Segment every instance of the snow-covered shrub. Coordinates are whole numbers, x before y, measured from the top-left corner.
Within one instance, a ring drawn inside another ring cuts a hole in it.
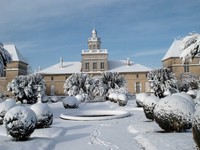
[[[30,108],[35,112],[37,120],[36,123],[36,128],[44,128],[48,127],[52,124],[53,120],[53,113],[52,109],[48,106],[48,104],[41,103],[37,103],[33,105]]]
[[[12,60],[10,53],[5,49],[4,48],[2,43],[0,43],[0,74],[1,74],[6,66],[6,64],[11,62]]]
[[[143,107],[145,98],[150,95],[147,93],[138,93],[140,94],[136,94],[136,103],[138,107]]]
[[[55,103],[58,102],[59,98],[56,96],[51,96],[51,102]]]
[[[186,93],[189,95],[194,99],[198,96],[197,95],[196,91],[192,90],[190,90]]]
[[[192,126],[192,117],[194,113],[194,108],[190,102],[186,99],[183,97],[175,95],[170,95],[172,96],[168,96],[160,100],[156,105],[154,109],[154,117],[157,124],[164,130],[169,132],[170,131],[175,131],[179,132],[184,131],[191,128]]]
[[[45,103],[47,103],[49,101],[49,97],[45,95],[42,97],[42,102]]]
[[[120,73],[112,72],[103,72],[101,76],[102,82],[102,83],[104,86],[104,87],[107,91],[106,97],[108,97],[110,93],[111,93],[127,94],[128,93],[127,84],[127,83],[124,76],[119,74]]]
[[[189,101],[190,104],[194,107],[195,107],[195,103],[192,97],[188,94],[184,92],[179,92],[181,93],[176,93],[172,95],[180,96],[184,98]]]
[[[86,86],[85,84],[86,80],[90,79],[90,76],[88,74],[80,73],[75,73],[77,74],[72,74],[71,76],[67,78],[64,84],[64,90],[65,94],[70,96],[74,96],[78,94],[86,93]]]
[[[88,101],[105,101],[106,97],[107,87],[103,84],[102,79],[100,76],[95,76],[91,78],[87,78],[85,85],[86,85],[87,97],[88,95],[87,100]]]
[[[182,91],[187,92],[189,90],[199,89],[198,84],[199,86],[199,80],[198,76],[192,73],[188,72],[189,73],[184,73],[180,75],[178,84],[179,88],[179,91]]]
[[[151,80],[153,85],[154,94],[159,97],[162,98],[164,97],[164,92],[166,91],[170,91],[172,93],[178,92],[178,88],[177,83],[178,82],[174,74],[175,73],[173,73],[167,68],[163,68],[159,69],[156,69],[152,71],[151,70],[148,74],[148,80]]]
[[[193,118],[192,124],[193,138],[199,149],[200,149],[200,107],[197,107],[194,115]]]
[[[79,102],[84,102],[85,98],[84,98],[83,94],[79,94],[75,96]]]
[[[16,141],[22,140],[26,140],[32,134],[35,129],[36,120],[36,116],[34,112],[31,109],[24,106],[16,106],[12,108],[5,114],[4,121],[4,123],[8,134],[12,136]]]
[[[43,96],[45,93],[45,83],[42,76],[39,74],[30,74],[30,75],[23,76],[25,75],[16,76],[9,84],[8,83],[7,90],[12,92],[18,100],[23,101],[21,100],[25,99],[29,102],[27,103],[35,103],[37,100],[38,92],[38,88],[42,89],[41,90],[40,92]]]
[[[168,89],[167,91],[164,91],[163,95],[165,96],[163,97],[171,95],[171,93]]]
[[[189,61],[195,57],[200,51],[200,35],[196,33],[192,33],[194,34],[189,34],[189,35],[181,39],[181,47],[180,47],[182,50],[182,54],[181,52],[180,58],[181,58],[183,62]]]
[[[154,119],[154,110],[155,106],[158,102],[160,99],[154,95],[149,95],[151,96],[147,96],[145,99],[143,105],[144,103],[143,108],[144,112],[147,119],[155,120]]]
[[[15,106],[16,106],[16,102],[11,100],[6,100],[8,101],[5,101],[1,103],[0,104],[0,124],[3,124],[3,120],[5,115],[8,110]]]
[[[72,96],[68,96],[64,98],[63,101],[63,106],[66,108],[77,108],[79,104],[79,102],[76,97]]]
[[[127,104],[128,100],[128,98],[126,94],[119,94],[118,97],[118,102],[119,106],[125,106]]]

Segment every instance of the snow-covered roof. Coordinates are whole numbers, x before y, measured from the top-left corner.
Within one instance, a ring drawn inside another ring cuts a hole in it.
[[[65,74],[80,73],[81,71],[81,62],[63,62],[63,66],[61,67],[60,68],[60,63],[55,64],[55,65],[49,67],[38,72],[36,73],[47,74]]]
[[[179,57],[177,58],[187,57],[185,56],[189,53],[190,55],[190,52],[193,48],[194,50],[195,43],[198,43],[198,41],[200,38],[200,34],[196,33],[195,34],[193,33],[188,34],[190,35],[185,36],[185,37],[178,40],[175,39],[171,46],[170,47],[165,55],[162,60],[163,61],[169,58],[176,58]]]
[[[63,62],[63,67],[60,67],[60,63],[58,63],[54,65],[42,70],[37,72],[37,73],[44,74],[65,74],[80,73],[81,71],[81,62]],[[127,61],[123,61],[124,60],[120,61],[110,61],[108,62],[109,66],[109,70],[107,71],[116,72],[147,72],[151,70],[153,70],[152,69],[139,64],[132,63],[131,62],[129,66],[126,62]]]
[[[126,60],[122,60],[118,61],[109,61],[109,71],[116,72],[147,72],[153,70],[150,68],[146,67],[142,65],[131,62],[130,61],[130,65],[127,64]]]
[[[177,57],[179,58],[182,52],[181,46],[182,48],[181,44],[182,46],[182,41],[180,40],[174,40],[174,41],[170,47],[165,55],[162,59],[162,61],[167,60],[165,59]]]
[[[10,54],[13,61],[20,61],[26,63],[27,63],[27,61],[22,55],[19,51],[14,44],[3,44],[4,49],[6,49],[9,53]]]

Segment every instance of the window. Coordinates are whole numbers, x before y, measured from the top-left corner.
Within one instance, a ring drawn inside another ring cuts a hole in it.
[[[141,83],[140,82],[136,82],[135,88],[135,92],[138,93],[142,92],[141,91]]]
[[[93,70],[97,70],[97,62],[93,62]]]
[[[53,75],[51,78],[51,81],[55,80],[54,79]]]
[[[6,77],[6,71],[4,69],[0,75],[0,77]]]
[[[93,45],[93,49],[95,49],[95,45]]]
[[[184,72],[189,72],[189,62],[185,62],[187,63],[184,63]]]
[[[100,69],[103,70],[104,70],[104,62],[101,62],[100,65]]]
[[[139,78],[139,74],[136,74],[136,78]]]
[[[85,69],[88,70],[89,70],[89,62],[86,62],[85,65]]]

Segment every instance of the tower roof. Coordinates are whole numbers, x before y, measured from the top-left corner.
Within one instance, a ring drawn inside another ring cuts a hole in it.
[[[6,49],[9,53],[10,54],[13,61],[20,61],[28,64],[27,60],[23,57],[19,50],[18,50],[14,44],[3,44],[4,49]]]

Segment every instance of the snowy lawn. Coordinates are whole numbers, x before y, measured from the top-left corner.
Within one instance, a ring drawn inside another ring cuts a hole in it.
[[[126,106],[121,108],[118,104],[109,102],[93,103],[83,103],[76,109],[64,109],[62,102],[54,103],[49,103],[49,105],[52,109],[54,113],[54,121],[51,127],[52,128],[36,129],[28,141],[16,142],[11,140],[13,139],[7,135],[4,125],[0,125],[0,150],[66,150],[64,149],[74,150],[133,150],[195,150],[196,148],[195,144],[192,138],[192,133],[190,129],[188,132],[178,133],[166,133],[154,122],[147,120],[143,111],[143,108],[137,108],[135,100],[129,100]],[[97,121],[77,121],[63,120],[59,117],[61,113],[70,114],[77,113],[77,111],[92,110],[126,110],[130,112],[131,116],[124,118],[111,120]]]

